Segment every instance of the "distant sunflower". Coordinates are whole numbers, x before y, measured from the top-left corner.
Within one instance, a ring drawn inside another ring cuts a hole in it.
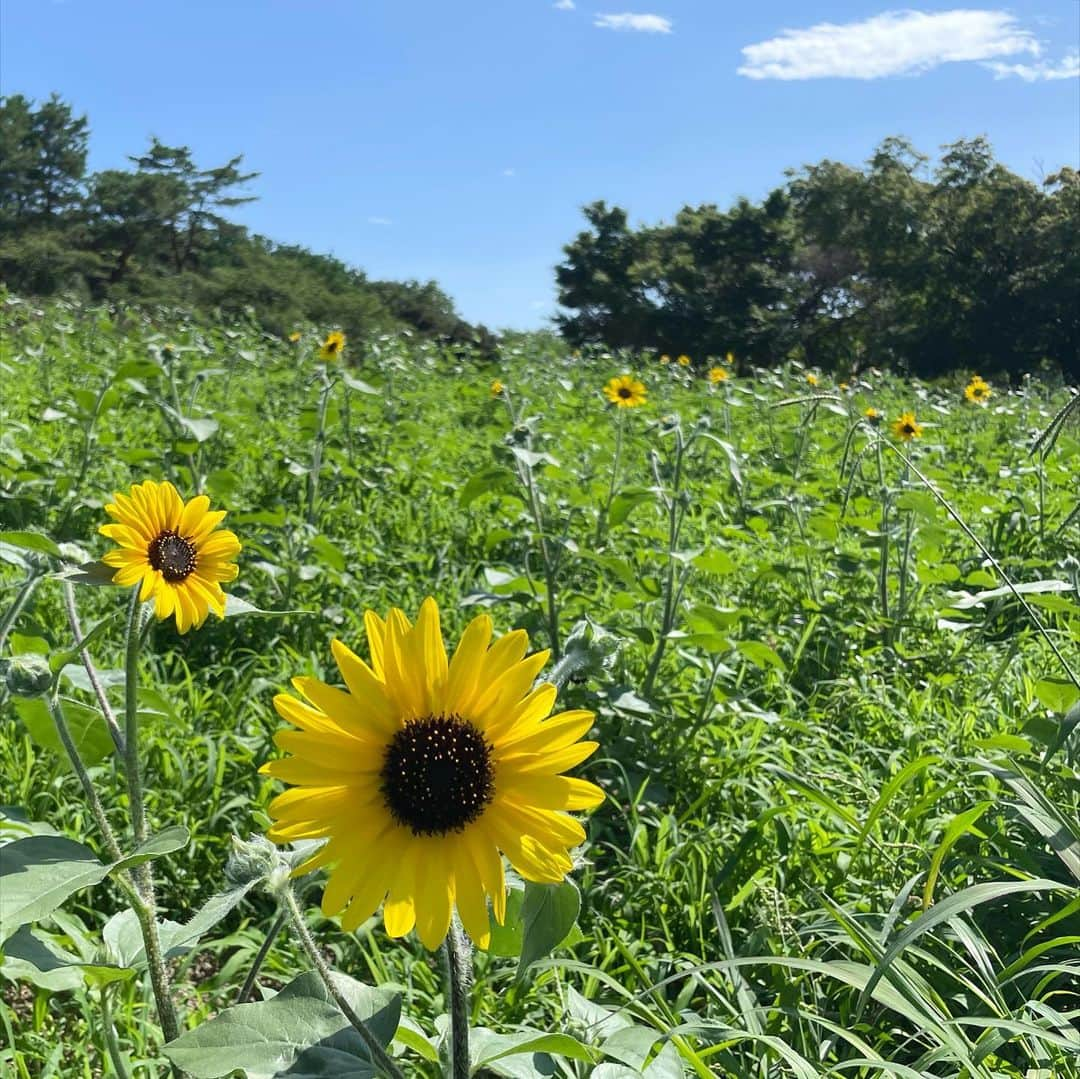
[[[730,376],[727,370],[721,366],[714,366],[708,373],[710,383],[715,384],[728,380]]]
[[[723,362],[728,366],[733,366],[735,359],[733,352],[728,351],[725,356]]]
[[[346,338],[344,334],[339,331],[334,331],[329,333],[320,348],[319,355],[320,359],[327,361],[339,359],[346,343]]]
[[[819,380],[817,375],[811,372],[806,374],[806,381],[811,387],[815,387],[819,385]]]
[[[967,401],[974,404],[985,405],[988,401],[992,393],[991,387],[981,377],[976,375],[971,380],[965,389],[964,394]]]
[[[677,364],[682,367],[687,367],[691,365],[691,360],[689,356],[685,354],[680,354],[677,358]]]
[[[880,426],[883,419],[883,417],[880,411],[873,407],[868,407],[863,414],[865,419],[874,426]]]
[[[628,374],[611,378],[603,387],[603,391],[609,402],[621,408],[634,408],[646,403],[646,388],[643,383]]]
[[[839,389],[843,392],[847,392],[849,389],[849,384],[846,382],[839,382]]]
[[[299,342],[302,336],[301,331],[295,331],[289,334],[288,339],[290,342],[295,343]]]
[[[668,354],[663,354],[658,358],[662,364],[668,364],[672,361]]]
[[[454,906],[474,943],[486,948],[490,940],[487,899],[499,924],[505,921],[506,891],[501,851],[524,880],[547,883],[559,882],[573,869],[569,851],[585,839],[584,829],[567,812],[601,804],[605,794],[592,783],[560,774],[590,757],[598,744],[578,741],[594,722],[591,711],[569,711],[548,718],[557,694],[554,685],[533,683],[550,654],[545,651],[526,657],[527,634],[518,629],[492,642],[492,618],[482,613],[469,624],[448,663],[436,603],[430,597],[423,602],[415,626],[395,607],[384,620],[370,610],[365,615],[371,666],[335,639],[331,648],[347,688],[333,688],[313,678],[295,678],[292,684],[311,704],[282,693],[273,700],[278,713],[299,730],[278,732],[274,741],[293,756],[263,764],[260,771],[294,786],[274,799],[268,810],[276,822],[267,835],[276,842],[327,837],[327,844],[293,871],[295,876],[323,866],[332,866],[321,904],[327,917],[342,913],[341,927],[351,933],[384,903],[383,920],[388,935],[400,938],[415,927],[424,946],[434,950],[446,936]]]
[[[503,394],[505,388],[503,383],[499,379],[495,379],[491,382],[490,389],[490,393],[493,398],[497,398]]]
[[[903,441],[908,441],[922,437],[923,428],[917,421],[914,413],[909,411],[903,413],[892,425],[891,429],[894,436]]]
[[[209,511],[209,499],[201,494],[185,504],[172,484],[148,481],[132,486],[127,496],[117,492],[104,510],[118,522],[101,526],[98,531],[120,545],[104,555],[103,562],[117,570],[112,581],[126,588],[140,583],[140,601],[155,599],[155,615],[159,620],[174,616],[179,633],[201,626],[211,609],[223,618],[226,598],[220,583],[235,580],[239,570],[232,561],[242,548],[235,534],[227,530],[215,531],[225,516],[225,511]]]

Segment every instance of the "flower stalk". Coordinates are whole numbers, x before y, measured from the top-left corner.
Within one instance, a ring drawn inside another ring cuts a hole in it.
[[[471,945],[456,920],[452,920],[445,942],[445,955],[448,973],[448,994],[450,1005],[451,1031],[451,1079],[469,1079],[470,1071],[469,1036],[469,994],[472,978]]]

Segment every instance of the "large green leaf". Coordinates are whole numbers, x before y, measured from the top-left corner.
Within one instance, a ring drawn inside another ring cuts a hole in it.
[[[548,955],[567,937],[574,925],[581,906],[580,893],[572,881],[566,880],[557,885],[527,883],[521,911],[523,937],[516,977],[519,981],[531,964]]]
[[[364,1043],[329,995],[318,974],[309,971],[293,980],[279,994],[267,1000],[231,1007],[165,1046],[164,1053],[174,1064],[198,1079],[216,1079],[239,1070],[249,1079],[331,1079],[367,1079],[378,1075],[370,1062]],[[374,989],[338,973],[334,982],[383,1047],[389,1044],[399,1024],[400,996],[386,989]]]
[[[98,708],[69,698],[59,698],[57,704],[61,708],[73,743],[84,763],[90,767],[106,758],[115,748],[103,715]],[[68,758],[44,698],[15,698],[14,707],[27,732],[35,744],[56,754],[67,762]]]

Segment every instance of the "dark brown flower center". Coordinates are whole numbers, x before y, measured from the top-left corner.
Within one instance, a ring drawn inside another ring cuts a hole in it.
[[[627,399],[632,396],[632,392],[630,388],[625,386],[623,386],[618,389],[618,396],[623,399]]]
[[[385,804],[396,823],[411,830],[415,836],[442,835],[462,829],[479,818],[494,796],[494,771],[491,745],[474,725],[453,714],[425,717],[409,721],[394,737],[386,750],[380,777]]]
[[[148,560],[152,569],[160,571],[167,582],[176,583],[183,581],[195,570],[197,563],[197,553],[195,544],[171,530],[164,530],[150,544],[148,550]]]
[[[902,433],[906,435],[910,435],[914,434],[914,429],[913,425],[909,423],[905,423],[902,428]]]

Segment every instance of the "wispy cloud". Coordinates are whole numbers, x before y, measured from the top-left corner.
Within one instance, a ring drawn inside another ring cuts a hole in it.
[[[558,0],[552,5],[559,10],[569,11],[575,9],[575,5],[574,0]]]
[[[1017,77],[1027,82],[1080,78],[1080,51],[1068,53],[1058,64],[1043,61],[1033,64],[1007,64],[999,61],[987,63],[983,65],[992,71],[996,80],[1012,77]]]
[[[389,226],[393,224],[392,219],[381,216],[369,216],[367,219],[368,224],[378,226]]]
[[[513,168],[506,168],[502,170],[502,175],[505,177],[512,177],[516,176],[516,170]]]
[[[618,13],[620,14],[598,14],[594,20],[594,27],[619,31],[630,31],[648,33],[669,34],[673,31],[671,19],[655,14]]]
[[[862,21],[841,24],[821,23],[805,29],[785,29],[777,37],[743,47],[744,62],[737,73],[753,79],[799,80],[828,77],[870,79],[921,73],[948,62],[990,61],[998,57],[1041,54],[1041,47],[1032,33],[1018,25],[1016,18],[1004,11],[970,9],[929,13],[912,10],[886,12]]]

